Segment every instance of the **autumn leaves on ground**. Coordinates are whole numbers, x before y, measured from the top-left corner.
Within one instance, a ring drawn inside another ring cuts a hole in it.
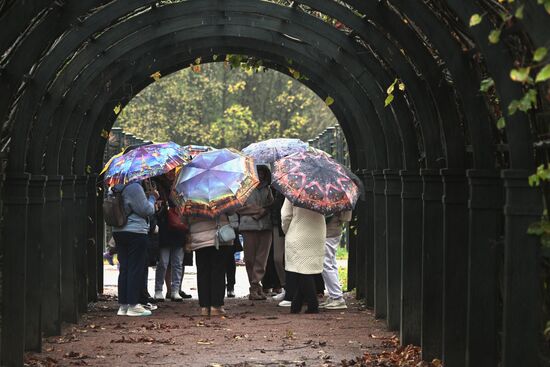
[[[242,298],[230,300],[226,303],[227,317],[199,317],[197,300],[180,303],[167,302],[161,305],[152,317],[136,318],[115,316],[117,305],[115,299],[107,298],[93,305],[78,325],[70,325],[66,327],[62,336],[46,338],[42,354],[30,353],[26,356],[26,366],[273,366],[393,366],[438,367],[440,363],[421,363],[418,348],[413,347],[399,348],[397,338],[387,331],[383,322],[375,320],[371,311],[352,299],[348,299],[348,310],[323,311],[319,314],[309,314],[291,315],[288,308],[277,307],[273,302],[252,302]]]

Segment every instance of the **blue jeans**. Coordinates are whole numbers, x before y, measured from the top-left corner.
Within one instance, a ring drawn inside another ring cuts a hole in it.
[[[147,255],[148,243],[149,239],[147,234],[143,234],[130,232],[114,232],[113,235],[115,241],[118,254],[118,260],[120,265],[118,281],[118,300],[120,304],[127,304],[134,305],[139,303],[144,280]]]
[[[171,266],[171,290],[167,290],[174,294],[179,292],[182,279],[183,268],[182,266],[184,253],[182,247],[161,247],[159,251],[159,260],[156,268],[155,283],[155,292],[162,291],[166,272],[169,263]]]

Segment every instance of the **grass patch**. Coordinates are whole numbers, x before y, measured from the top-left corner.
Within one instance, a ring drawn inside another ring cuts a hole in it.
[[[336,259],[341,260],[347,260],[348,258],[348,252],[346,248],[344,247],[339,246],[337,249],[336,255]]]
[[[347,267],[338,266],[338,278],[342,287],[342,291],[345,292],[347,292],[348,277]]]

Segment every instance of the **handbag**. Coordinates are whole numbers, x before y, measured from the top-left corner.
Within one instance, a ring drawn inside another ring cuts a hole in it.
[[[170,207],[167,211],[167,217],[168,227],[173,230],[181,232],[187,232],[188,228],[186,224],[182,222],[180,217],[175,208],[174,207]]]
[[[218,249],[220,245],[227,245],[225,246],[231,245],[236,237],[235,231],[232,226],[228,224],[221,226],[220,224],[219,217],[216,218],[217,229],[215,237],[215,248]]]

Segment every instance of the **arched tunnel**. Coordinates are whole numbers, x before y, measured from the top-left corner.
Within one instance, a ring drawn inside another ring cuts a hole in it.
[[[548,137],[549,102],[541,95],[534,109],[507,116],[505,129],[496,127],[506,105],[523,97],[524,87],[509,77],[518,60],[550,42],[549,15],[533,0],[524,1],[522,20],[503,28],[500,43],[491,43],[486,37],[508,8],[494,0],[409,1],[313,0],[284,1],[228,0],[153,1],[149,0],[9,0],[0,2],[0,100],[2,176],[2,286],[1,365],[22,365],[24,350],[40,350],[42,335],[59,335],[62,322],[76,322],[90,301],[94,301],[102,285],[103,224],[97,179],[108,134],[116,118],[115,106],[124,106],[141,90],[154,81],[150,74],[166,75],[189,66],[198,56],[206,63],[228,54],[246,55],[264,61],[264,65],[290,75],[289,67],[306,76],[300,80],[322,98],[335,99],[331,107],[346,136],[353,170],[364,180],[367,199],[356,207],[356,231],[351,235],[349,283],[378,317],[386,319],[388,328],[400,332],[401,343],[421,345],[424,359],[442,358],[445,366],[539,366],[542,306],[538,266],[540,259],[539,239],[527,233],[528,226],[541,218],[543,201],[540,189],[529,185],[528,178],[544,158],[542,135]],[[490,76],[495,83],[489,94],[480,92],[480,82]],[[485,21],[471,28],[469,24],[472,14],[483,14]],[[396,79],[401,87],[390,94],[387,89]],[[384,103],[389,94],[395,97],[387,107]]]

